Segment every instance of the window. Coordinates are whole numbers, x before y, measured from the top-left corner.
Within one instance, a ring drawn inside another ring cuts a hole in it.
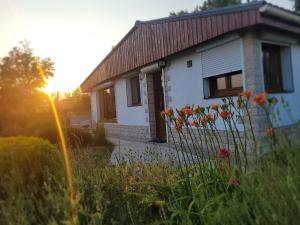
[[[235,72],[207,78],[209,86],[210,97],[219,97],[232,96],[237,95],[243,91],[243,86],[242,71],[237,71]]]
[[[106,122],[112,122],[116,121],[116,113],[115,98],[114,89],[113,87],[109,87],[109,88],[104,89],[99,92],[100,110],[101,121]]]
[[[130,106],[137,106],[141,105],[141,101],[140,88],[139,76],[135,76],[130,78],[127,80],[127,105]]]
[[[289,47],[272,44],[264,43],[262,44],[263,62],[263,68],[265,87],[266,91],[270,93],[282,92],[289,91],[293,91],[292,71],[291,64],[291,55]]]

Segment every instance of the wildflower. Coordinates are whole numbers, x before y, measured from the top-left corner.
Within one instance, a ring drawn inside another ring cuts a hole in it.
[[[230,178],[228,184],[230,186],[236,186],[240,185],[240,178],[236,176],[234,176]]]
[[[175,126],[177,130],[181,130],[184,123],[184,119],[182,117],[178,116],[175,121]]]
[[[191,124],[191,126],[195,126],[195,127],[199,126],[199,122],[197,121],[193,121]]]
[[[227,149],[224,148],[220,149],[219,153],[221,158],[229,158],[230,156],[230,151]]]
[[[171,117],[169,116],[173,115],[173,109],[172,108],[169,108],[165,109],[165,110],[161,112],[161,114],[164,118],[164,116]]]
[[[268,137],[272,137],[273,135],[273,129],[271,128],[267,128],[266,130],[266,134]]]
[[[205,117],[206,117],[208,121],[212,121],[216,118],[214,118],[214,114],[210,113],[206,114]]]
[[[242,96],[248,99],[252,96],[252,92],[248,91],[245,91],[241,93],[240,96]]]
[[[257,95],[255,96],[254,101],[256,103],[260,106],[262,106],[260,107],[264,106],[267,100],[267,96],[266,92],[261,93],[263,94]]]
[[[190,106],[186,105],[188,106],[183,107],[181,111],[187,115],[188,116],[190,116],[194,114],[194,113]]]
[[[202,125],[205,126],[208,124],[208,120],[206,119],[201,119],[199,120]]]
[[[227,120],[229,117],[231,113],[227,111],[223,111],[220,113],[220,117],[221,116],[223,120]]]
[[[213,110],[217,111],[219,108],[219,104],[212,104],[211,107]]]
[[[205,112],[205,108],[198,106],[195,110],[194,112],[197,114],[200,114]]]

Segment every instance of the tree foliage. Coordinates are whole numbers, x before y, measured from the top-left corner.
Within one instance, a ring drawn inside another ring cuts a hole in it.
[[[205,0],[202,5],[197,5],[191,13],[194,13],[203,11],[215,8],[223,7],[232,5],[241,4],[241,0]],[[181,10],[177,12],[175,12],[173,11],[169,13],[169,16],[177,16],[184,15],[190,13],[186,10]],[[247,2],[250,2],[250,0],[247,0]]]
[[[54,68],[54,63],[48,58],[43,59],[34,55],[33,51],[29,46],[28,42],[21,42],[20,46],[15,47],[9,52],[7,56],[1,59],[0,64],[0,104],[1,108],[0,121],[0,134],[8,130],[13,127],[23,127],[28,124],[29,120],[34,118],[34,115],[44,108],[47,99],[45,94],[41,93],[40,88],[45,87],[45,78],[53,76]],[[13,132],[6,132],[9,134],[16,134]]]
[[[295,11],[300,12],[300,0],[295,0],[294,5]]]

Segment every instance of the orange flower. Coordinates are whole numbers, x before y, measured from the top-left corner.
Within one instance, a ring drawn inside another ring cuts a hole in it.
[[[182,117],[178,116],[175,121],[175,126],[177,130],[181,130],[182,127],[184,123],[184,119]]]
[[[160,115],[170,117],[173,113],[173,109],[172,108],[168,108],[166,109],[160,113],[162,114]]]
[[[191,126],[195,126],[195,127],[199,126],[199,122],[197,121],[193,121],[191,124]]]
[[[210,113],[206,114],[205,117],[206,117],[208,121],[213,121],[214,119],[214,114]]]
[[[223,111],[220,113],[220,117],[221,116],[223,120],[227,120],[229,117],[231,113],[227,111]]]
[[[245,91],[240,94],[240,95],[244,97],[249,98],[252,96],[252,92],[248,91]]]
[[[186,105],[186,106],[182,108],[182,112],[186,114],[188,116],[190,116],[194,114],[194,113],[190,106]]]
[[[262,106],[260,107],[264,106],[267,100],[267,96],[266,92],[261,93],[263,94],[257,95],[255,96],[254,101],[256,103],[260,106]]]
[[[213,110],[217,111],[219,108],[219,104],[212,104],[211,107]]]
[[[267,128],[266,130],[266,134],[268,137],[272,137],[273,135],[273,129],[271,128]]]
[[[208,124],[208,120],[206,119],[201,119],[199,120],[202,125],[205,126]]]

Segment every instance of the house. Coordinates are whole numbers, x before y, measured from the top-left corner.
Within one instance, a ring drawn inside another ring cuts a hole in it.
[[[221,97],[228,96],[236,96],[245,89],[257,93],[265,91],[275,96],[283,96],[290,104],[291,113],[299,120],[300,116],[300,16],[296,13],[262,1],[216,9],[203,12],[174,17],[170,17],[147,21],[136,21],[135,25],[84,81],[81,85],[82,91],[91,92],[92,124],[103,123],[108,134],[122,138],[147,141],[152,140],[169,140],[165,122],[160,116],[160,112],[167,107],[180,108],[187,104],[197,104],[205,106],[221,101]],[[262,122],[263,116],[253,110],[254,126],[258,133],[263,130]],[[283,116],[283,125],[292,125]]]

